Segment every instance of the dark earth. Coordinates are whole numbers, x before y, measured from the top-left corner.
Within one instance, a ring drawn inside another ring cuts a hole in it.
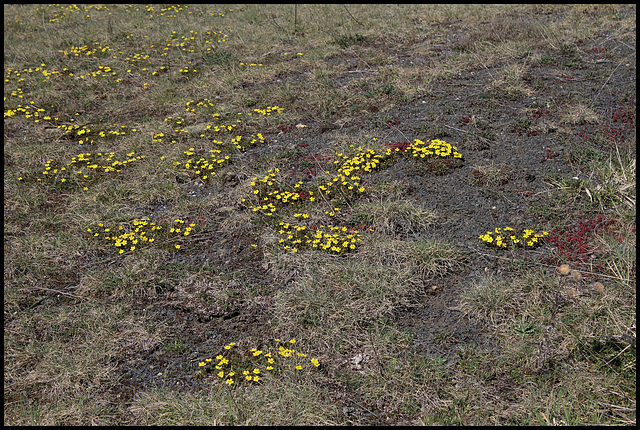
[[[521,81],[533,94],[491,86],[506,64],[470,69],[451,78],[433,92],[394,109],[382,112],[379,106],[363,106],[362,114],[345,123],[335,123],[330,119],[306,118],[301,129],[292,124],[281,124],[279,131],[265,135],[267,143],[248,152],[245,159],[250,163],[278,153],[289,154],[288,166],[272,166],[303,171],[306,165],[293,165],[308,156],[334,153],[335,138],[347,135],[361,140],[365,148],[368,136],[386,144],[439,138],[455,145],[465,158],[461,166],[422,167],[406,158],[368,176],[370,186],[383,180],[400,184],[400,195],[436,212],[439,218],[433,229],[423,235],[460,247],[465,253],[464,270],[424,281],[435,287],[410,308],[397,309],[393,317],[399,328],[412,334],[413,350],[455,362],[458,346],[471,343],[491,352],[496,346],[489,332],[458,309],[460,293],[484,272],[514,271],[510,261],[500,256],[536,262],[551,246],[509,254],[490,249],[480,243],[478,236],[497,226],[543,229],[572,224],[575,220],[554,217],[541,210],[554,186],[549,183],[549,177],[570,178],[580,169],[569,156],[587,146],[607,154],[610,149],[579,136],[580,131],[594,129],[595,125],[586,121],[572,125],[562,121],[571,106],[582,100],[595,101],[596,111],[607,125],[622,127],[628,134],[636,131],[610,119],[620,109],[635,108],[635,48],[606,38],[586,41],[572,49],[559,50],[538,61],[530,61]],[[201,382],[194,376],[198,360],[216,353],[214,349],[230,339],[239,341],[248,336],[269,337],[270,300],[273,274],[263,267],[261,252],[249,246],[259,237],[260,228],[248,225],[242,233],[201,237],[198,246],[166,263],[165,269],[184,264],[229,275],[229,284],[258,290],[252,299],[229,299],[225,306],[211,305],[203,298],[211,287],[194,283],[188,292],[157,279],[152,284],[157,296],[141,299],[135,312],[143,314],[175,339],[174,343],[156,344],[148,350],[132,351],[128,361],[118,364],[123,375],[116,390],[123,399],[131,398],[139,388],[166,385],[188,390]],[[350,85],[376,72],[347,53],[325,61],[347,65],[347,72],[332,82],[338,88]],[[243,212],[240,202],[229,202],[227,207],[207,215],[208,226],[222,226],[230,213]],[[400,46],[397,52],[389,54],[398,67],[433,62],[432,57],[405,57]],[[219,184],[200,187],[190,182],[182,184],[195,200],[221,191]],[[250,178],[237,163],[225,187],[232,187]],[[499,177],[484,177],[476,166],[497,165],[501,171]],[[463,42],[453,38],[433,55],[448,55]],[[141,207],[140,216],[154,216],[163,212],[162,205]],[[305,82],[307,72],[299,71],[280,79]],[[376,419],[362,416],[353,422],[373,423]],[[282,85],[276,81],[264,85]],[[436,341],[446,336],[448,342]],[[519,64],[526,59],[513,59]]]

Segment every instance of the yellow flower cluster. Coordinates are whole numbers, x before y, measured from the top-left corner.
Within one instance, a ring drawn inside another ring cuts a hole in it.
[[[174,13],[166,16],[168,17],[176,17],[175,13],[181,12],[189,7],[185,5],[183,6],[172,5],[166,8],[162,8],[161,7],[159,16],[162,16],[168,13]],[[150,8],[153,9],[153,7]]]
[[[239,150],[243,152],[248,148],[256,146],[260,144],[263,144],[265,140],[262,134],[258,133],[257,135],[252,135],[245,139],[249,142],[245,145],[240,144],[244,136],[237,136],[231,140],[232,145],[233,145]]]
[[[100,152],[95,154],[89,153],[81,153],[71,158],[71,160],[64,165],[51,159],[47,160],[41,173],[42,177],[38,176],[35,178],[38,183],[47,180],[66,185],[75,184],[73,185],[84,184],[84,190],[88,189],[86,185],[94,180],[98,174],[103,174],[113,172],[120,173],[122,168],[129,164],[145,158],[145,155],[136,155],[134,151],[126,154],[127,158],[122,161],[115,159],[115,152]],[[25,180],[21,176],[18,180]]]
[[[274,371],[278,365],[282,366],[282,362],[277,359],[278,355],[285,358],[294,357],[307,358],[307,354],[301,353],[290,347],[296,343],[295,338],[285,343],[286,347],[282,345],[278,345],[278,351],[264,351],[255,347],[242,354],[232,348],[238,347],[234,341],[224,346],[225,353],[217,355],[214,363],[214,358],[208,358],[198,363],[198,367],[201,372],[211,372],[215,373],[217,377],[229,386],[233,386],[238,380],[238,383],[255,383],[259,382],[263,374]],[[308,358],[315,368],[320,366],[320,361],[314,358]],[[303,370],[299,360],[296,359],[295,370]],[[279,339],[275,339],[276,344],[282,343]]]
[[[207,98],[204,99],[204,100],[196,102],[195,100],[191,100],[187,102],[186,101],[185,107],[186,105],[186,111],[191,112],[196,112],[196,108],[215,108],[216,104],[211,101]]]
[[[339,152],[337,156],[342,158],[342,165],[340,160],[334,161],[334,164],[340,164],[336,176],[326,183],[318,186],[319,190],[327,195],[334,194],[341,190],[343,193],[364,192],[365,188],[360,184],[361,177],[354,174],[359,171],[363,171],[369,173],[378,168],[383,157],[370,148],[366,150],[359,146],[355,155],[351,158]]]
[[[76,124],[61,124],[56,127],[68,134],[73,135],[79,139],[79,144],[94,144],[93,140],[88,137],[92,136],[102,138],[124,136],[131,132],[137,132],[137,128],[128,128],[124,126],[110,130],[94,130],[89,127]],[[24,115],[24,118],[31,119],[36,123],[43,121],[48,121],[53,122],[60,121],[60,117],[53,117],[46,113],[45,109],[34,106],[34,102],[32,101],[25,105],[19,104],[16,108],[8,110],[4,112],[4,118],[15,116],[19,114]],[[22,97],[21,90],[19,87],[14,93],[19,97]],[[69,118],[67,122],[75,122],[75,118]],[[77,112],[74,116],[81,116]]]
[[[75,4],[70,5],[50,4],[48,5],[42,5],[37,8],[37,15],[46,15],[46,19],[51,23],[60,22],[61,19],[72,16],[75,14],[81,14],[88,19],[92,17],[90,11],[109,11],[109,6],[98,5],[79,6]],[[140,12],[146,13],[149,18],[158,17],[174,18],[180,13],[184,13],[190,7],[186,5],[179,6],[173,5],[158,9],[150,5],[146,6],[137,5],[134,9],[133,5],[128,5],[125,10],[128,13]],[[225,13],[212,11],[208,13],[212,16],[219,16],[224,17]],[[189,15],[202,15],[201,11],[189,11]],[[234,10],[228,9],[228,13]]]
[[[86,126],[81,126],[77,124],[73,125],[68,125],[62,124],[57,127],[62,130],[67,134],[75,134],[75,136],[81,138],[78,144],[92,144],[95,142],[88,136],[96,136],[101,138],[125,136],[129,132],[137,132],[137,129],[133,128],[127,130],[126,126],[120,126],[120,129],[110,130],[93,130]]]
[[[216,125],[212,127],[207,125],[207,129],[211,129],[215,132],[217,133],[224,132],[229,132],[236,128],[241,121],[237,120],[236,124],[230,124],[226,125],[224,124],[220,125]]]
[[[92,10],[99,11],[103,10],[107,11],[110,9],[106,6],[98,5],[91,5],[79,7],[78,5],[74,4],[69,5],[52,4],[48,5],[40,5],[37,10],[37,15],[41,14],[44,18],[46,12],[48,21],[51,23],[59,22],[61,18],[69,16],[73,13],[83,13],[88,19],[92,16],[88,13]]]
[[[184,167],[188,170],[190,169],[194,171],[196,175],[205,180],[216,174],[215,169],[231,159],[230,155],[220,156],[223,151],[216,149],[208,150],[209,154],[209,160],[203,156],[194,161],[194,158],[189,158],[184,164]],[[193,148],[191,148],[183,153],[189,157],[192,157],[195,153]],[[183,163],[176,161],[173,165],[181,165]]]
[[[18,84],[37,84],[39,80],[46,83],[52,77],[58,76],[86,82],[89,78],[102,77],[114,78],[113,84],[118,84],[135,72],[146,72],[140,75],[156,76],[163,72],[168,72],[168,66],[157,66],[153,60],[153,53],[160,51],[162,57],[178,50],[189,53],[213,51],[216,45],[225,42],[228,36],[221,31],[208,31],[201,34],[193,29],[182,35],[175,31],[167,38],[156,41],[144,41],[150,36],[129,34],[116,45],[106,45],[102,42],[96,41],[88,42],[82,45],[69,45],[58,50],[59,53],[73,60],[80,60],[80,63],[72,61],[69,66],[59,70],[48,70],[43,63],[38,67],[31,67],[20,70],[7,69],[5,73],[5,85],[15,78]],[[71,11],[76,13],[92,9],[96,11],[106,10],[104,17],[106,21],[109,8],[98,6],[69,7],[56,5],[40,6],[37,15],[54,22]],[[98,64],[94,70],[85,69],[86,60],[119,60],[110,64]],[[189,63],[179,70],[182,74],[191,74],[198,71]],[[16,97],[22,98],[23,89],[17,88],[10,91]],[[118,70],[123,61],[130,64],[131,68]],[[172,6],[161,10],[171,11],[176,7]],[[134,50],[142,50],[142,52],[131,52]],[[150,84],[144,83],[145,88]],[[142,10],[135,7],[135,11]],[[135,70],[134,65],[139,66]]]
[[[4,118],[15,116],[19,114],[23,114],[27,119],[32,119],[36,122],[39,122],[41,117],[46,120],[52,119],[47,115],[41,115],[41,113],[46,112],[45,109],[39,108],[29,105],[24,105],[19,104],[15,109],[9,109],[4,112]],[[18,97],[22,97],[22,95],[17,93]],[[18,88],[20,94],[22,90]],[[58,120],[57,116],[54,120]],[[32,104],[34,103],[30,102]]]
[[[217,15],[223,17],[225,16],[225,14],[221,12],[217,12],[217,14],[214,10],[214,12],[210,12],[211,17],[212,16],[216,16]],[[233,9],[228,9],[228,12],[233,12]]]
[[[174,117],[170,116],[165,118],[164,117],[164,122],[168,124],[172,127],[184,126],[187,125],[185,118],[184,118],[180,116]]]
[[[52,76],[61,74],[61,72],[56,70],[51,71],[47,70],[46,65],[42,62],[39,67],[34,67],[24,68],[21,70],[15,70],[11,68],[6,68],[5,79],[5,84],[11,83],[12,78],[17,78],[17,84],[22,84],[27,83],[27,79],[29,79],[29,83],[37,83],[37,78],[39,78],[38,71],[44,78],[43,82],[49,81]],[[15,93],[12,91],[12,96],[22,97],[23,90],[21,88],[17,88]],[[26,73],[26,78],[22,75]],[[66,67],[63,71],[67,71]],[[31,74],[37,75],[35,77]]]
[[[187,9],[189,9],[187,5],[180,6],[172,5],[168,7],[159,9],[159,13],[157,13],[155,8],[149,5],[143,10],[149,14],[149,17],[153,18],[154,16],[161,17],[159,16],[173,17],[177,17],[178,12],[182,12]],[[140,11],[137,7],[135,11]],[[189,12],[190,15],[192,12]],[[129,10],[126,11],[129,12]]]
[[[280,222],[277,228],[282,237],[278,242],[295,253],[304,248],[314,248],[336,253],[342,253],[356,248],[356,243],[360,241],[361,234],[357,231],[351,231],[346,227],[340,227],[331,225],[323,226],[313,232],[306,226]],[[278,207],[288,204],[295,204],[307,199],[312,202],[316,200],[317,195],[312,191],[303,189],[303,182],[299,181],[286,191],[282,191],[283,178],[279,176],[280,169],[269,169],[263,178],[253,177],[251,184],[254,196],[258,203],[248,206],[254,212],[259,212],[270,217],[276,214]],[[342,153],[336,155],[340,158],[333,163],[339,166],[335,176],[327,182],[317,186],[318,191],[326,196],[351,193],[363,193],[365,189],[360,182],[361,178],[355,174],[361,171],[369,173],[379,167],[383,157],[371,149],[365,149],[358,147],[355,154],[350,157]],[[334,207],[329,211],[324,212],[331,217],[335,216],[340,208]],[[308,219],[309,215],[305,213],[295,213],[294,218]]]
[[[149,218],[144,218],[140,219],[135,219],[129,224],[121,225],[116,229],[105,227],[103,223],[99,223],[97,229],[87,228],[87,232],[94,237],[101,237],[118,249],[120,254],[130,251],[134,251],[155,242],[159,237],[157,233],[161,230],[168,230],[169,239],[174,238],[183,238],[190,235],[196,224],[190,223],[185,226],[185,221],[181,219],[174,220],[174,226],[169,229],[164,229],[163,226],[151,222]],[[174,249],[181,249],[181,244],[175,244]]]
[[[437,139],[431,140],[428,144],[416,138],[415,140],[407,149],[407,151],[411,151],[411,155],[416,158],[436,157],[461,159],[462,155],[458,152],[456,147],[442,140]],[[386,151],[389,156],[394,150],[390,148]],[[397,147],[394,151],[398,152],[401,150]]]
[[[357,242],[361,241],[361,233],[357,230],[350,230],[346,227],[340,227],[329,225],[326,226],[322,225],[313,231],[306,226],[292,225],[281,221],[279,224],[280,229],[278,232],[282,237],[278,242],[284,245],[284,249],[291,249],[292,252],[297,252],[302,248],[314,248],[332,252],[339,254],[346,251],[355,250]]]
[[[277,106],[266,106],[265,109],[254,109],[254,112],[259,113],[265,116],[269,116],[270,115],[274,112],[279,113],[281,113],[284,109]]]
[[[94,143],[93,140],[86,139],[90,135],[95,135],[103,138],[109,136],[122,136],[127,134],[127,127],[121,126],[119,130],[101,130],[97,131],[85,126],[81,126],[77,124],[61,124],[56,127],[62,130],[67,134],[73,134],[77,137],[81,138],[79,144],[90,143]],[[27,119],[31,119],[36,123],[43,121],[57,122],[61,119],[58,117],[53,117],[46,113],[45,109],[36,107],[34,102],[30,100],[29,104],[24,105],[20,104],[13,109],[7,109],[4,113],[4,118],[12,117],[18,115],[23,115]],[[17,97],[22,98],[22,88],[18,88],[11,93]],[[76,118],[69,118],[67,122],[74,122]],[[138,131],[135,129],[128,129],[133,132]],[[77,112],[74,116],[81,116]],[[5,78],[5,83],[9,80]]]
[[[102,66],[102,65],[97,68],[99,69],[94,72],[89,72],[89,75],[93,77],[99,77],[103,76],[104,77],[108,77],[108,75],[115,76],[117,75],[115,71],[108,66]]]
[[[529,248],[534,248],[541,244],[544,239],[549,233],[545,231],[541,233],[535,233],[535,231],[530,229],[525,229],[521,232],[518,232],[514,229],[510,227],[504,227],[503,229],[499,228],[495,228],[494,231],[488,231],[486,234],[479,236],[479,239],[488,246],[500,248],[507,248],[507,246],[513,246]]]
[[[231,140],[231,144],[239,150],[245,152],[248,148],[264,143],[265,139],[261,133],[247,137],[237,135]],[[205,126],[204,131],[197,132],[201,138],[206,137],[205,132],[210,131],[214,133],[227,133],[233,131],[243,121],[237,118],[234,122],[223,124],[209,124]],[[204,101],[196,102],[192,100],[186,103],[186,112],[196,113],[196,108],[205,109],[204,113],[209,114],[216,120],[221,120],[222,116],[218,113],[211,113],[211,108],[216,106],[209,99],[204,99]],[[190,133],[186,129],[180,128],[185,126],[187,121],[184,117],[173,117],[169,116],[164,119],[165,123],[173,127],[179,127],[172,132],[186,134]],[[282,112],[283,108],[267,106],[265,109],[255,109],[264,115],[271,115],[272,112]],[[165,134],[160,132],[154,134],[153,142],[161,142]],[[214,141],[214,143],[222,144],[222,142]],[[243,115],[239,111],[237,115]],[[252,116],[251,112],[246,116]],[[247,143],[240,143],[244,140]]]
[[[136,219],[132,221],[133,229],[120,225],[117,231],[117,235],[109,228],[104,227],[104,223],[99,223],[98,226],[102,231],[103,239],[112,242],[115,247],[119,249],[119,253],[122,255],[127,247],[130,252],[135,250],[144,244],[153,243],[156,239],[153,237],[149,237],[147,233],[162,229],[162,227],[150,222],[149,219],[144,218],[142,219]],[[95,232],[90,228],[87,228],[87,232],[93,234],[94,237],[99,237],[101,233]],[[151,230],[146,230],[148,226]]]
[[[365,150],[361,147],[357,147],[358,152],[351,158],[341,153],[336,154],[344,160],[338,171],[348,177],[352,173],[359,170],[363,170],[366,172],[371,172],[377,168],[380,164],[380,162],[383,157],[371,149]],[[336,160],[333,164],[339,164],[340,160]]]
[[[267,175],[259,179],[256,177],[252,178],[251,186],[254,188],[253,193],[257,197],[258,201],[257,205],[252,205],[248,207],[254,212],[262,211],[263,214],[270,216],[276,212],[277,206],[281,206],[287,204],[294,204],[299,202],[307,196],[301,190],[297,191],[301,186],[303,182],[299,182],[294,185],[292,191],[284,191],[279,189],[279,184],[283,181],[279,176],[280,170],[276,168],[267,170]],[[308,194],[311,201],[315,199],[311,190]]]
[[[95,47],[90,47],[86,45],[80,46],[72,46],[67,49],[57,51],[67,56],[84,57],[90,57],[93,59],[97,59],[97,56],[102,54],[107,55],[113,50],[108,46],[102,47],[99,42],[94,42]]]
[[[189,73],[194,74],[198,72],[198,70],[196,69],[192,69],[190,70],[188,66],[182,67],[184,68],[179,69],[179,73],[181,73],[184,75],[188,75]]]
[[[219,44],[225,42],[228,35],[218,31],[208,31],[201,36],[198,36],[198,31],[190,30],[188,35],[178,36],[177,31],[173,31],[168,39],[164,43],[164,52],[162,56],[166,55],[171,48],[176,48],[184,52],[193,53],[197,50],[205,51],[211,51],[214,43],[218,43]],[[202,43],[202,46],[197,46],[198,43]]]

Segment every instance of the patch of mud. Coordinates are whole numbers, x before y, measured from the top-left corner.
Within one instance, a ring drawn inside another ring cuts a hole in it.
[[[497,342],[490,331],[465,316],[458,307],[461,292],[473,278],[479,275],[479,271],[469,271],[467,276],[453,275],[440,279],[430,281],[426,293],[415,308],[408,312],[399,312],[396,317],[400,329],[412,332],[414,339],[412,347],[414,352],[425,354],[433,358],[439,358],[446,359],[447,366],[455,363],[460,345],[470,345],[491,353],[499,353]]]
[[[333,79],[332,82],[337,87],[344,87],[348,86],[351,82],[358,82],[364,79],[373,77],[377,74],[375,70],[368,70],[350,70]]]
[[[191,390],[198,389],[202,382],[196,374],[197,362],[222,352],[222,347],[232,339],[240,343],[245,339],[259,339],[265,335],[265,327],[269,326],[265,312],[268,308],[268,299],[259,297],[249,300],[235,300],[225,303],[221,306],[207,303],[206,294],[206,284],[200,290],[188,292],[179,288],[166,295],[166,299],[158,299],[147,302],[141,307],[133,310],[132,315],[141,315],[150,320],[155,327],[162,331],[164,341],[155,345],[151,350],[131,351],[125,360],[117,364],[122,374],[118,389],[133,393],[136,387],[171,387],[177,390]]]

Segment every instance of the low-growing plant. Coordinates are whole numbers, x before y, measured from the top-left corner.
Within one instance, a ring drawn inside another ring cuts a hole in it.
[[[519,231],[511,227],[497,228],[492,231],[488,231],[483,235],[479,236],[481,241],[488,246],[497,248],[518,247],[533,249],[540,245],[549,233],[545,231],[538,233],[531,229],[523,229]]]
[[[223,155],[222,150],[216,149],[212,149],[208,151],[208,156],[200,155],[196,160],[194,148],[190,148],[183,152],[187,157],[192,157],[183,162],[176,161],[173,165],[183,165],[187,170],[191,170],[197,176],[203,180],[206,180],[216,174],[216,170],[221,166],[231,160],[231,155]]]
[[[548,243],[556,247],[554,254],[548,257],[549,262],[560,261],[566,261],[579,265],[585,264],[588,260],[590,254],[594,251],[595,244],[590,245],[595,234],[607,230],[616,220],[612,218],[606,219],[601,213],[595,217],[585,221],[579,220],[577,226],[573,226],[567,227],[561,230],[552,230],[550,235],[547,238]],[[599,265],[595,268],[599,271],[603,267]]]
[[[175,219],[172,227],[167,227],[151,222],[149,218],[133,219],[130,223],[121,224],[116,228],[105,227],[104,223],[98,223],[96,227],[92,228],[87,228],[87,232],[93,237],[100,238],[106,241],[106,246],[112,246],[118,249],[119,254],[123,254],[126,252],[131,252],[149,247],[153,244],[158,245],[170,246],[171,249],[178,250],[184,245],[187,238],[194,230],[197,224],[191,223],[187,223],[181,219]]]
[[[88,190],[88,186],[95,183],[102,177],[110,175],[118,175],[129,164],[144,159],[145,155],[136,155],[134,151],[126,154],[126,158],[122,160],[117,160],[115,152],[81,153],[71,158],[68,162],[64,163],[51,159],[47,160],[42,171],[38,173],[28,173],[22,176],[18,177],[18,180],[27,182],[32,181],[52,184],[64,188],[77,188],[81,187],[85,190]]]
[[[434,139],[427,143],[416,138],[413,143],[404,142],[400,142],[388,145],[390,147],[387,151],[386,155],[390,155],[395,152],[398,153],[409,153],[412,157],[421,159],[430,158],[446,158],[463,159],[462,155],[458,152],[456,147],[440,139]]]
[[[463,158],[461,153],[458,152],[456,147],[440,139],[436,139],[426,142],[416,139],[413,143],[405,142],[397,142],[392,144],[388,144],[389,147],[386,152],[387,159],[396,154],[405,154],[419,161],[418,168],[432,174],[441,175],[449,171],[450,168],[461,166]]]
[[[212,373],[229,386],[237,386],[243,384],[259,384],[262,378],[269,374],[280,375],[287,371],[287,365],[290,365],[289,369],[295,371],[302,371],[304,366],[310,365],[314,368],[318,368],[321,364],[317,359],[309,357],[304,353],[297,351],[293,348],[296,342],[295,338],[286,342],[274,338],[274,342],[278,347],[277,351],[271,348],[264,350],[255,347],[245,351],[240,350],[238,346],[234,341],[223,347],[224,351],[214,358],[208,358],[198,363],[198,376],[202,377],[208,373]]]
[[[330,225],[317,227],[313,226],[310,227],[280,222],[278,232],[282,237],[278,242],[284,245],[284,249],[291,249],[292,252],[298,252],[299,249],[312,248],[333,252],[338,254],[356,249],[356,243],[361,242],[361,233],[353,228],[341,227]]]

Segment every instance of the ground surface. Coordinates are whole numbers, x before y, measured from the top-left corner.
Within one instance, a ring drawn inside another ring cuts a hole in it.
[[[482,91],[492,82],[492,73],[499,73],[500,66],[491,71],[480,67],[466,71],[448,83],[445,89],[386,112],[386,117],[398,123],[381,127],[367,120],[354,120],[358,125],[323,132],[321,124],[311,123],[304,131],[270,136],[272,145],[255,150],[261,155],[303,143],[308,146],[296,150],[302,156],[330,153],[337,136],[376,136],[388,143],[410,141],[423,136],[420,127],[427,123],[439,131],[432,137],[455,143],[464,156],[464,166],[439,174],[420,169],[414,162],[404,160],[373,176],[399,185],[398,194],[440,214],[439,222],[427,235],[456,245],[468,251],[465,268],[458,272],[425,280],[426,285],[438,287],[435,293],[426,294],[409,308],[397,309],[394,317],[401,328],[412,333],[412,348],[419,352],[454,360],[460,345],[476,345],[491,352],[497,348],[491,332],[464,315],[459,308],[460,293],[483,272],[502,272],[510,264],[478,243],[478,233],[497,225],[541,225],[544,220],[532,214],[531,207],[545,199],[550,187],[545,179],[554,174],[564,178],[573,171],[566,155],[574,148],[584,144],[575,135],[574,139],[558,138],[558,120],[568,108],[557,103],[568,92],[592,97],[597,89],[588,77],[602,67],[594,53],[570,77],[552,64],[529,69],[527,80],[542,82],[535,96],[498,101],[489,109],[486,104],[495,97],[492,91]],[[264,336],[263,325],[269,318],[270,312],[266,297],[238,303],[225,310],[213,309],[191,298],[204,291],[195,289],[163,300],[156,297],[140,304],[140,310],[181,338],[191,347],[191,360],[196,360],[215,340],[206,335],[215,321],[216,333],[221,339],[247,336],[247,327],[253,327]],[[206,251],[179,258],[194,264],[215,262],[215,271],[230,272],[242,266],[241,282],[253,285],[271,284],[269,273],[263,269],[262,257],[250,249],[251,237],[224,238],[223,243],[205,242]],[[184,372],[184,356],[159,351],[150,355],[147,350],[132,362],[121,363],[123,389],[132,394],[139,385],[190,386],[198,382]],[[598,111],[613,112],[621,105],[619,94],[635,94],[635,67],[624,64],[607,84],[617,91],[601,91],[596,102]],[[491,184],[474,183],[473,166],[495,165],[505,173]],[[538,108],[545,111],[526,131],[537,131],[536,137],[511,132],[516,126],[515,116],[535,116]],[[540,250],[520,253],[515,258],[536,260],[540,254]],[[200,186],[197,190],[198,197],[216,192]],[[425,62],[422,57],[406,57],[403,62]],[[547,148],[560,155],[546,161]],[[623,58],[633,52],[628,47],[620,47]],[[591,41],[578,49],[588,52],[593,45]],[[346,56],[339,60],[351,64],[357,59]],[[461,119],[470,114],[474,119],[465,125]],[[554,60],[561,64],[567,60],[561,57]],[[437,340],[444,336],[449,337],[446,343]]]
[[[403,160],[374,175],[377,179],[399,184],[398,194],[440,214],[439,222],[427,235],[455,244],[468,251],[466,268],[457,273],[426,281],[438,286],[437,293],[427,295],[411,309],[402,309],[396,316],[401,325],[411,331],[415,348],[438,355],[450,355],[460,343],[473,343],[492,348],[492,342],[483,329],[462,315],[458,308],[460,291],[483,271],[502,271],[509,263],[495,256],[502,255],[480,246],[477,236],[495,225],[540,225],[541,219],[532,214],[531,207],[545,198],[551,187],[545,179],[551,175],[568,176],[573,170],[566,156],[573,148],[585,144],[576,136],[570,140],[558,139],[557,124],[567,106],[552,106],[561,92],[592,96],[596,88],[588,77],[602,67],[595,54],[583,61],[579,70],[573,70],[571,80],[553,64],[529,69],[528,80],[544,82],[537,92],[545,96],[522,97],[511,101],[502,100],[487,109],[487,101],[494,98],[492,91],[481,91],[491,83],[491,71],[481,67],[467,71],[448,84],[446,89],[387,112],[385,116],[399,123],[381,127],[362,119],[356,125],[323,132],[321,124],[311,124],[301,132],[270,135],[271,145],[254,150],[262,156],[303,143],[305,147],[295,149],[302,156],[330,153],[337,136],[378,136],[384,143],[411,141],[422,136],[420,128],[427,122],[440,131],[432,137],[453,142],[464,155],[464,165],[441,174],[425,171],[412,161]],[[184,297],[163,302],[153,297],[151,315],[181,335],[194,350],[194,360],[211,341],[203,336],[211,319],[223,319],[216,327],[237,335],[249,325],[267,320],[270,308],[249,302],[223,311],[201,308],[195,303],[184,304]],[[263,269],[261,255],[250,251],[251,237],[222,238],[223,244],[204,242],[206,251],[176,258],[196,264],[216,261],[215,270],[225,272],[243,267],[242,282],[258,285],[270,283],[269,274]],[[171,368],[182,373],[183,359],[166,354],[152,357],[142,369],[136,364],[130,380],[137,383],[144,373],[148,383],[156,379],[170,385],[186,377],[171,378]],[[597,99],[598,110],[613,113],[620,105],[619,94],[635,94],[635,66],[623,65],[607,84],[618,90],[602,92]],[[491,184],[473,184],[473,166],[493,164],[504,171],[504,177]],[[537,132],[536,136],[519,135],[510,131],[516,127],[515,115],[535,116],[538,108],[555,113],[545,113],[532,122],[530,129]],[[454,333],[455,341],[443,347],[434,342],[435,337],[446,332]],[[539,258],[539,250],[519,253],[518,258]],[[197,187],[197,196],[209,195],[217,190]],[[547,148],[561,155],[544,161]],[[425,62],[423,57],[407,57],[404,62]],[[474,118],[470,124],[463,124],[460,119],[470,114]],[[629,48],[620,47],[623,58],[632,52]],[[339,61],[350,63],[357,59],[346,56]],[[165,370],[161,378],[154,378],[159,368]],[[590,43],[577,49],[589,52]],[[449,106],[455,107],[448,115],[445,110]],[[469,96],[469,87],[478,89]],[[188,291],[189,296],[195,295],[200,291]]]
[[[297,260],[289,254],[273,251],[277,231],[263,219],[254,216],[239,199],[251,192],[248,183],[268,167],[281,169],[292,181],[312,185],[330,168],[333,154],[353,146],[384,148],[399,142],[440,139],[453,144],[464,157],[460,165],[443,159],[427,164],[399,156],[362,180],[371,192],[356,200],[337,201],[341,211],[332,221],[367,230],[358,208],[370,202],[407,201],[436,214],[428,228],[404,228],[399,224],[380,237],[375,229],[363,242],[373,246],[382,237],[409,243],[434,240],[457,251],[456,263],[443,262],[443,271],[428,271],[411,278],[411,294],[401,301],[390,300],[374,320],[354,319],[383,340],[387,329],[396,336],[380,354],[399,356],[391,345],[401,345],[405,354],[439,361],[452,376],[442,384],[455,393],[460,369],[468,370],[470,359],[461,350],[502,360],[509,349],[499,328],[463,305],[461,297],[489,276],[512,280],[524,267],[553,273],[561,262],[553,242],[534,249],[498,250],[484,246],[478,236],[497,227],[531,228],[537,231],[561,231],[603,212],[622,229],[625,224],[610,206],[625,206],[625,201],[601,206],[583,189],[603,183],[587,166],[589,157],[600,154],[606,159],[619,147],[632,154],[635,176],[635,39],[616,39],[604,33],[563,45],[507,56],[497,61],[481,60],[458,71],[438,77],[436,85],[388,106],[385,101],[403,96],[398,88],[380,86],[373,78],[383,75],[385,66],[399,75],[439,64],[460,53],[472,51],[474,38],[492,28],[496,35],[486,43],[498,43],[501,33],[495,21],[466,27],[452,18],[433,25],[442,37],[389,40],[369,37],[354,48],[349,46],[322,59],[325,63],[296,68],[256,81],[238,84],[250,94],[287,88],[279,104],[296,113],[264,130],[265,144],[247,150],[221,173],[223,179],[205,183],[182,175],[169,176],[180,199],[141,201],[126,198],[117,203],[123,215],[162,220],[187,207],[204,228],[181,253],[150,253],[141,261],[129,255],[117,259],[107,250],[66,251],[64,267],[36,296],[5,296],[5,341],[15,333],[11,348],[28,351],[20,336],[38,337],[38,312],[59,314],[61,328],[66,318],[96,316],[84,297],[119,313],[113,318],[98,313],[97,321],[107,320],[113,343],[105,385],[99,397],[106,402],[99,422],[155,422],[141,409],[141,393],[169,390],[198,396],[206,385],[197,370],[197,362],[217,353],[227,342],[263,342],[278,337],[321,336],[319,327],[341,319],[339,311],[320,324],[313,321],[317,309],[305,303],[309,320],[299,319],[290,291],[304,288],[306,278],[321,286],[323,267],[346,268],[350,257],[382,261],[384,252],[369,255],[364,249],[354,256],[313,257]],[[466,418],[455,394],[448,397],[434,388],[442,403],[415,396],[398,406],[381,393],[393,384],[369,385],[377,368],[384,375],[372,338],[364,333],[345,336],[347,344],[313,349],[322,361],[334,361],[322,368],[316,382],[338,411],[322,416],[329,422],[360,424],[391,424],[425,422],[433,409],[450,410],[436,422],[495,423],[498,418]],[[320,117],[317,110],[305,110],[306,100],[295,97],[295,88],[316,85],[321,68],[333,68],[324,88],[363,101],[360,106],[329,109]],[[495,369],[485,381],[487,397],[497,404],[511,404],[525,385],[517,373]],[[5,205],[5,251],[17,247],[13,225],[30,227],[19,204]],[[16,167],[18,138],[26,125],[5,119],[5,169]],[[5,262],[5,280],[16,286],[30,276],[12,256],[10,267]],[[557,292],[547,304],[554,318],[572,309],[572,300]],[[624,138],[584,138],[600,124],[622,131]],[[597,254],[581,268],[596,280],[617,274],[592,268],[605,257]],[[45,198],[61,218],[66,212],[50,201],[71,198],[62,192]],[[5,395],[13,405],[22,402],[21,394],[8,389],[5,371]],[[522,362],[525,375],[538,375],[548,362],[536,366]],[[562,12],[540,13],[539,22],[562,20]],[[515,422],[541,423],[548,418],[523,414]],[[386,59],[384,66],[373,63],[371,52],[383,49]],[[626,112],[633,121],[613,124],[615,113]],[[331,298],[339,300],[354,283],[344,280],[346,287]],[[623,7],[616,13],[635,16],[635,7]],[[473,397],[467,389],[467,404],[485,397]],[[635,283],[635,262],[627,280]],[[37,380],[30,387],[46,386],[46,380]],[[359,370],[367,382],[354,382]],[[159,400],[148,410],[162,411]],[[555,197],[559,189],[572,192]],[[43,328],[41,336],[55,336]],[[287,326],[288,318],[301,324]],[[510,423],[507,413],[499,422]],[[340,350],[339,360],[329,354]]]

